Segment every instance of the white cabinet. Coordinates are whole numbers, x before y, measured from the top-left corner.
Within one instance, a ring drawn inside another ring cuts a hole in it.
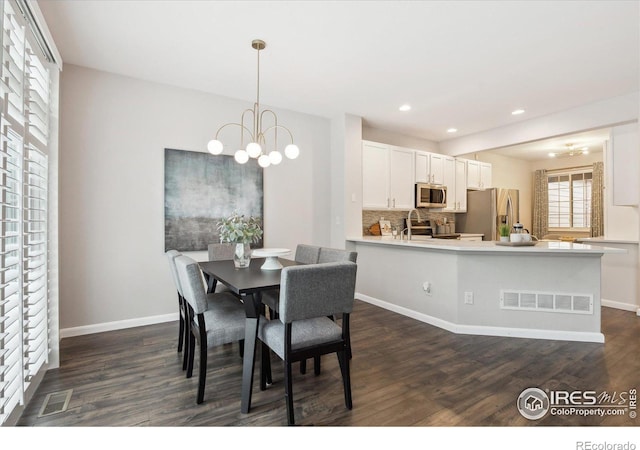
[[[460,159],[455,159],[455,192],[454,211],[459,212],[466,212],[467,208],[467,161]]]
[[[444,184],[444,163],[446,156],[441,154],[418,151],[415,152],[415,183]]]
[[[389,161],[388,146],[366,142],[363,142],[362,155],[363,181],[363,207],[386,209],[389,205]]]
[[[415,183],[430,183],[430,160],[429,153],[415,151]]]
[[[456,207],[456,181],[455,158],[447,156],[443,158],[443,184],[447,189],[446,206],[442,211],[455,211]]]
[[[413,175],[414,171],[414,154],[411,150],[396,148],[390,148],[389,189],[390,207],[398,209],[410,209],[414,208],[415,204],[414,200],[415,192]]]
[[[456,212],[466,212],[467,204],[467,161],[463,159],[457,159],[447,156],[444,162],[445,166],[445,184],[447,187],[447,206],[443,211]]]
[[[612,200],[614,206],[636,206],[639,204],[638,171],[640,167],[640,154],[638,151],[638,125],[635,123],[614,127],[611,131],[611,140],[607,158],[611,161],[612,171],[611,177],[612,181]]]
[[[438,154],[430,154],[430,166],[431,184],[444,184],[444,168],[445,156]]]
[[[480,184],[482,189],[492,188],[492,167],[490,163],[480,162]]]
[[[387,145],[367,141],[363,141],[362,165],[363,169],[363,207],[370,209],[410,209],[414,207],[414,151],[407,149],[403,149]]]
[[[490,188],[492,183],[492,170],[491,165],[492,164],[473,160],[467,160],[467,189],[483,189]]]

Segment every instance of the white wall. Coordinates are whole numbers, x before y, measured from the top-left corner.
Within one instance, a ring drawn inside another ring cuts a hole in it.
[[[132,326],[140,318],[177,317],[176,296],[164,254],[164,147],[201,152],[220,125],[237,120],[250,103],[143,81],[66,64],[61,79],[60,192],[60,328],[74,335],[70,329],[120,321]],[[327,119],[277,109],[278,121],[291,129],[302,154],[296,161],[285,160],[280,166],[265,169],[264,184],[265,245],[292,248],[303,242],[328,246],[330,235],[329,175],[330,124]]]
[[[331,246],[335,248],[344,248],[347,236],[359,236],[362,228],[362,155],[361,149],[362,137],[362,118],[353,115],[345,114],[336,117],[331,121],[332,133],[331,208],[331,219],[332,223]]]
[[[437,142],[432,141],[399,134],[386,130],[368,127],[363,124],[362,131],[362,139],[401,147],[437,153],[440,153],[439,146]]]

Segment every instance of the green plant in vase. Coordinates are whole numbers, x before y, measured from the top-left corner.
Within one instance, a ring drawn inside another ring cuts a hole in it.
[[[234,263],[237,268],[246,268],[250,265],[251,251],[250,244],[258,242],[263,235],[263,231],[259,219],[251,216],[246,217],[235,212],[227,218],[220,219],[217,225],[221,243],[232,243],[236,244],[234,255]]]
[[[502,224],[499,226],[499,230],[500,240],[503,241],[509,241],[510,231],[510,227],[506,224]]]

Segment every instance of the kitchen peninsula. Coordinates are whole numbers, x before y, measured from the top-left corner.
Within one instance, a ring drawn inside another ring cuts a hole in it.
[[[358,252],[358,265],[357,298],[455,333],[594,342],[605,342],[600,327],[601,288],[600,284],[601,256],[606,253],[625,253],[621,249],[566,242],[538,242],[533,246],[520,247],[500,246],[491,241],[434,240],[424,241],[412,241],[366,236],[347,239],[347,248]]]

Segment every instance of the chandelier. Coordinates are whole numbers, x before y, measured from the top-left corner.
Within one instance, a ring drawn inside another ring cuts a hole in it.
[[[589,154],[589,149],[586,145],[580,148],[574,148],[574,144],[570,143],[565,144],[566,150],[564,153],[560,152],[552,152],[548,153],[548,156],[553,158],[566,157],[570,157]]]
[[[259,96],[260,92],[260,51],[266,47],[266,43],[261,40],[252,40],[252,48],[257,50],[257,88],[256,101],[251,109],[247,109],[243,112],[239,123],[228,123],[221,126],[217,131],[214,139],[207,144],[208,151],[215,156],[222,153],[224,146],[218,137],[222,129],[229,126],[236,126],[240,128],[240,149],[235,152],[234,157],[237,163],[244,164],[251,158],[257,159],[259,165],[264,168],[273,165],[279,164],[283,158],[277,148],[278,142],[278,130],[284,130],[292,142],[284,148],[284,155],[291,160],[297,158],[300,152],[298,147],[293,142],[293,136],[290,130],[278,123],[277,115],[271,110],[260,110]],[[268,151],[267,134],[272,133],[273,150]],[[264,121],[269,116],[272,120],[271,125],[263,129]],[[244,148],[245,138],[248,143]],[[252,124],[244,122],[252,120]]]

